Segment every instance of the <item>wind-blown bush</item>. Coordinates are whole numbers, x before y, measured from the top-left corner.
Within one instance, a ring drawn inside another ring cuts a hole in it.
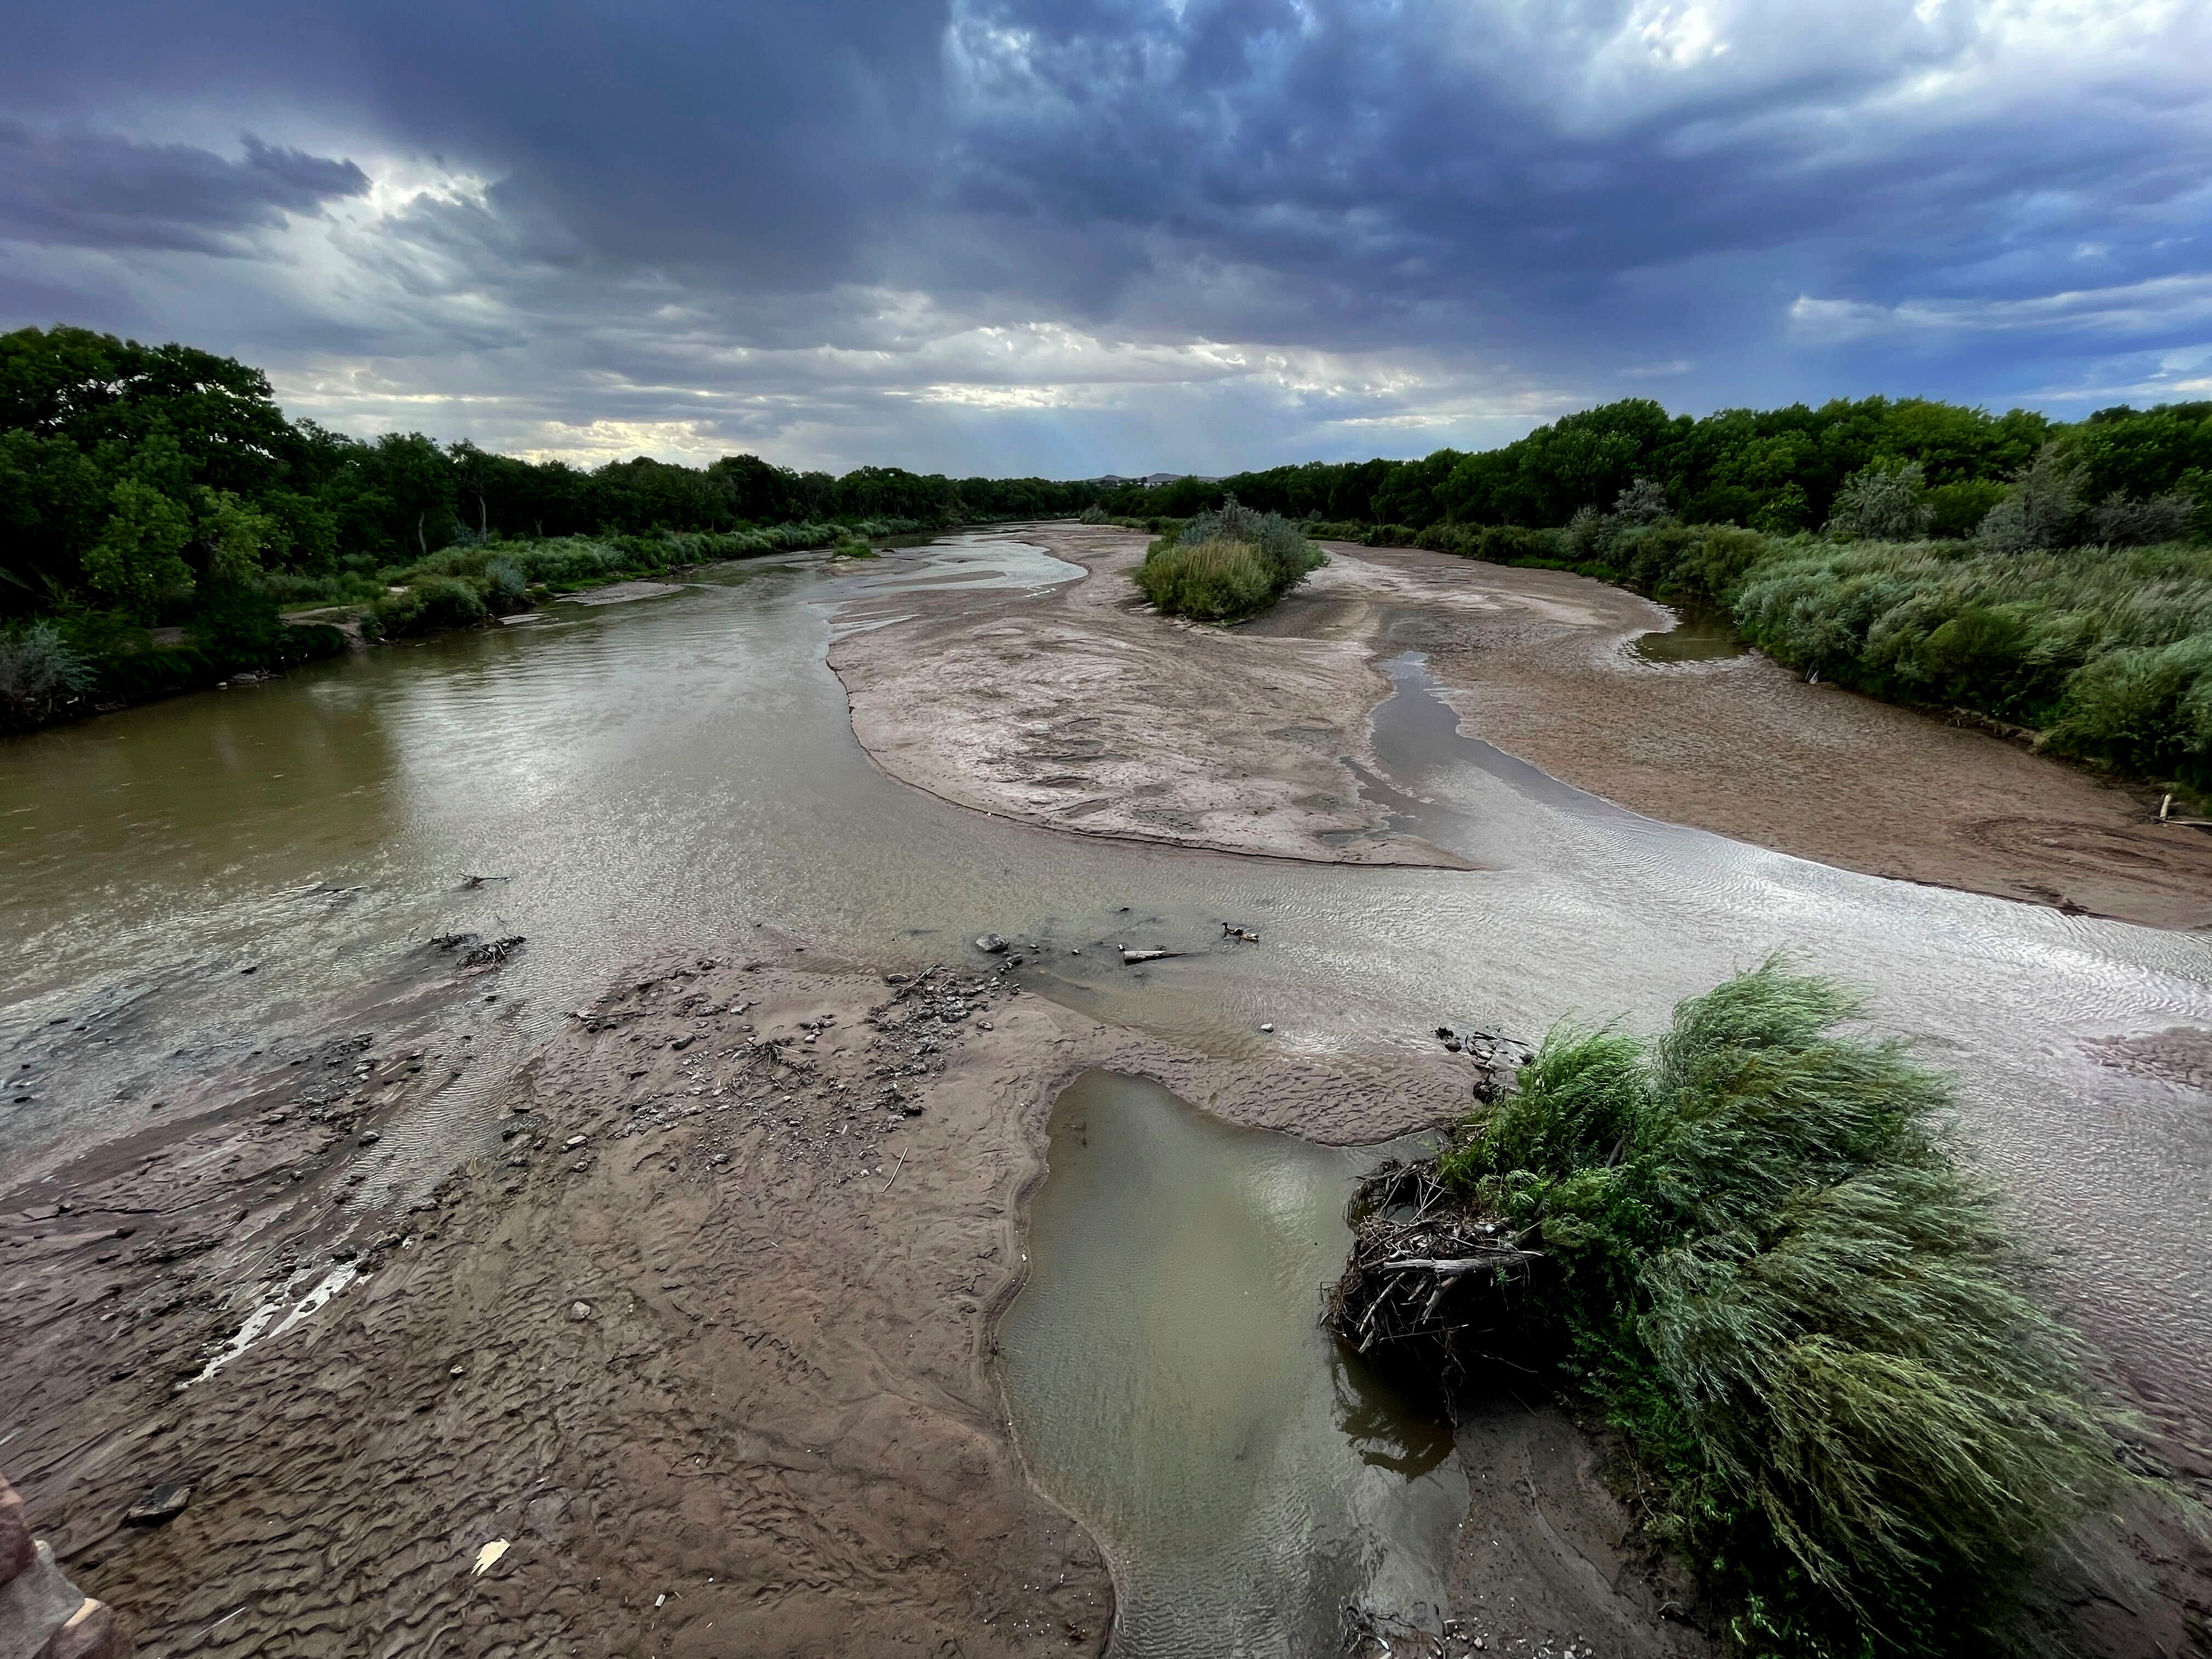
[[[1276,514],[1258,514],[1238,505],[1231,496],[1218,509],[1196,514],[1178,531],[1153,544],[1132,577],[1146,599],[1164,612],[1215,621],[1232,620],[1250,615],[1273,603],[1327,560],[1297,526]]]
[[[2198,509],[2196,499],[2179,490],[2138,500],[2115,490],[2090,515],[2090,538],[2100,544],[2126,546],[2148,544],[2179,539],[2186,535],[2197,519]]]
[[[1669,1031],[1657,1041],[1565,1027],[1553,1030],[1502,1104],[1467,1124],[1437,1160],[1438,1176],[1545,1254],[1549,1274],[1510,1303],[1528,1336],[1565,1354],[1663,1480],[1662,1531],[1726,1566],[1748,1605],[1738,1636],[1807,1653],[1983,1653],[2001,1644],[2028,1577],[2092,1506],[2126,1484],[2118,1456],[2121,1421],[2088,1392],[2076,1340],[2043,1310],[1987,1190],[1960,1172],[1944,1148],[1948,1087],[1900,1045],[1839,1029],[1863,1012],[1853,993],[1771,961],[1678,1006]]]

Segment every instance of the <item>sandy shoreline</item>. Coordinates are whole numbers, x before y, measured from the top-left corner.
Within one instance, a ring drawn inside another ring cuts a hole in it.
[[[1644,663],[1626,649],[1635,635],[1668,625],[1665,610],[1633,594],[1566,573],[1510,568],[1427,552],[1328,544],[1333,562],[1268,616],[1237,630],[1185,627],[1147,613],[1125,579],[1146,540],[1128,532],[1054,522],[1018,532],[1091,575],[1049,591],[979,604],[974,594],[902,602],[908,619],[839,640],[829,659],[848,690],[856,736],[886,773],[958,804],[1067,831],[1328,862],[1462,865],[1457,856],[1409,836],[1377,834],[1382,810],[1363,799],[1346,760],[1372,763],[1366,716],[1390,688],[1375,667],[1382,656],[1418,648],[1468,732],[1568,782],[1639,811],[1844,868],[2184,930],[2212,927],[2212,836],[2152,823],[2154,801],[1984,732],[1803,681],[1759,655],[1681,665]]]

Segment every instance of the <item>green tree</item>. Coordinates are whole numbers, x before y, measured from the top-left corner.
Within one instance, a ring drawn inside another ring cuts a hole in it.
[[[163,594],[190,586],[191,572],[180,556],[192,540],[193,528],[189,514],[171,498],[136,478],[118,481],[111,491],[112,516],[83,560],[86,580],[97,593],[143,621],[152,621]]]

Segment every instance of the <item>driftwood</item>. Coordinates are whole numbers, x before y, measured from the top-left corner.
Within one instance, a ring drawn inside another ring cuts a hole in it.
[[[1522,1289],[1542,1255],[1498,1218],[1477,1212],[1437,1179],[1433,1159],[1409,1163],[1393,1158],[1363,1179],[1346,1210],[1355,1238],[1344,1273],[1326,1294],[1322,1322],[1357,1352],[1455,1401],[1477,1375],[1509,1362],[1488,1352],[1490,1335],[1503,1321],[1505,1299]]]

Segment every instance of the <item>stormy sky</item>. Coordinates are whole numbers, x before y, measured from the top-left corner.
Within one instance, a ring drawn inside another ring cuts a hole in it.
[[[965,474],[1198,471],[1486,446],[1588,403],[1643,394],[1687,412],[1887,391],[2081,415],[2105,404],[2212,396],[2212,6],[2201,0],[750,0],[740,5],[645,0],[384,0],[295,6],[0,1],[0,327],[66,321],[232,353],[267,368],[289,411],[362,434],[395,428],[590,462],[642,453],[696,461],[734,450],[832,471],[870,462]]]

